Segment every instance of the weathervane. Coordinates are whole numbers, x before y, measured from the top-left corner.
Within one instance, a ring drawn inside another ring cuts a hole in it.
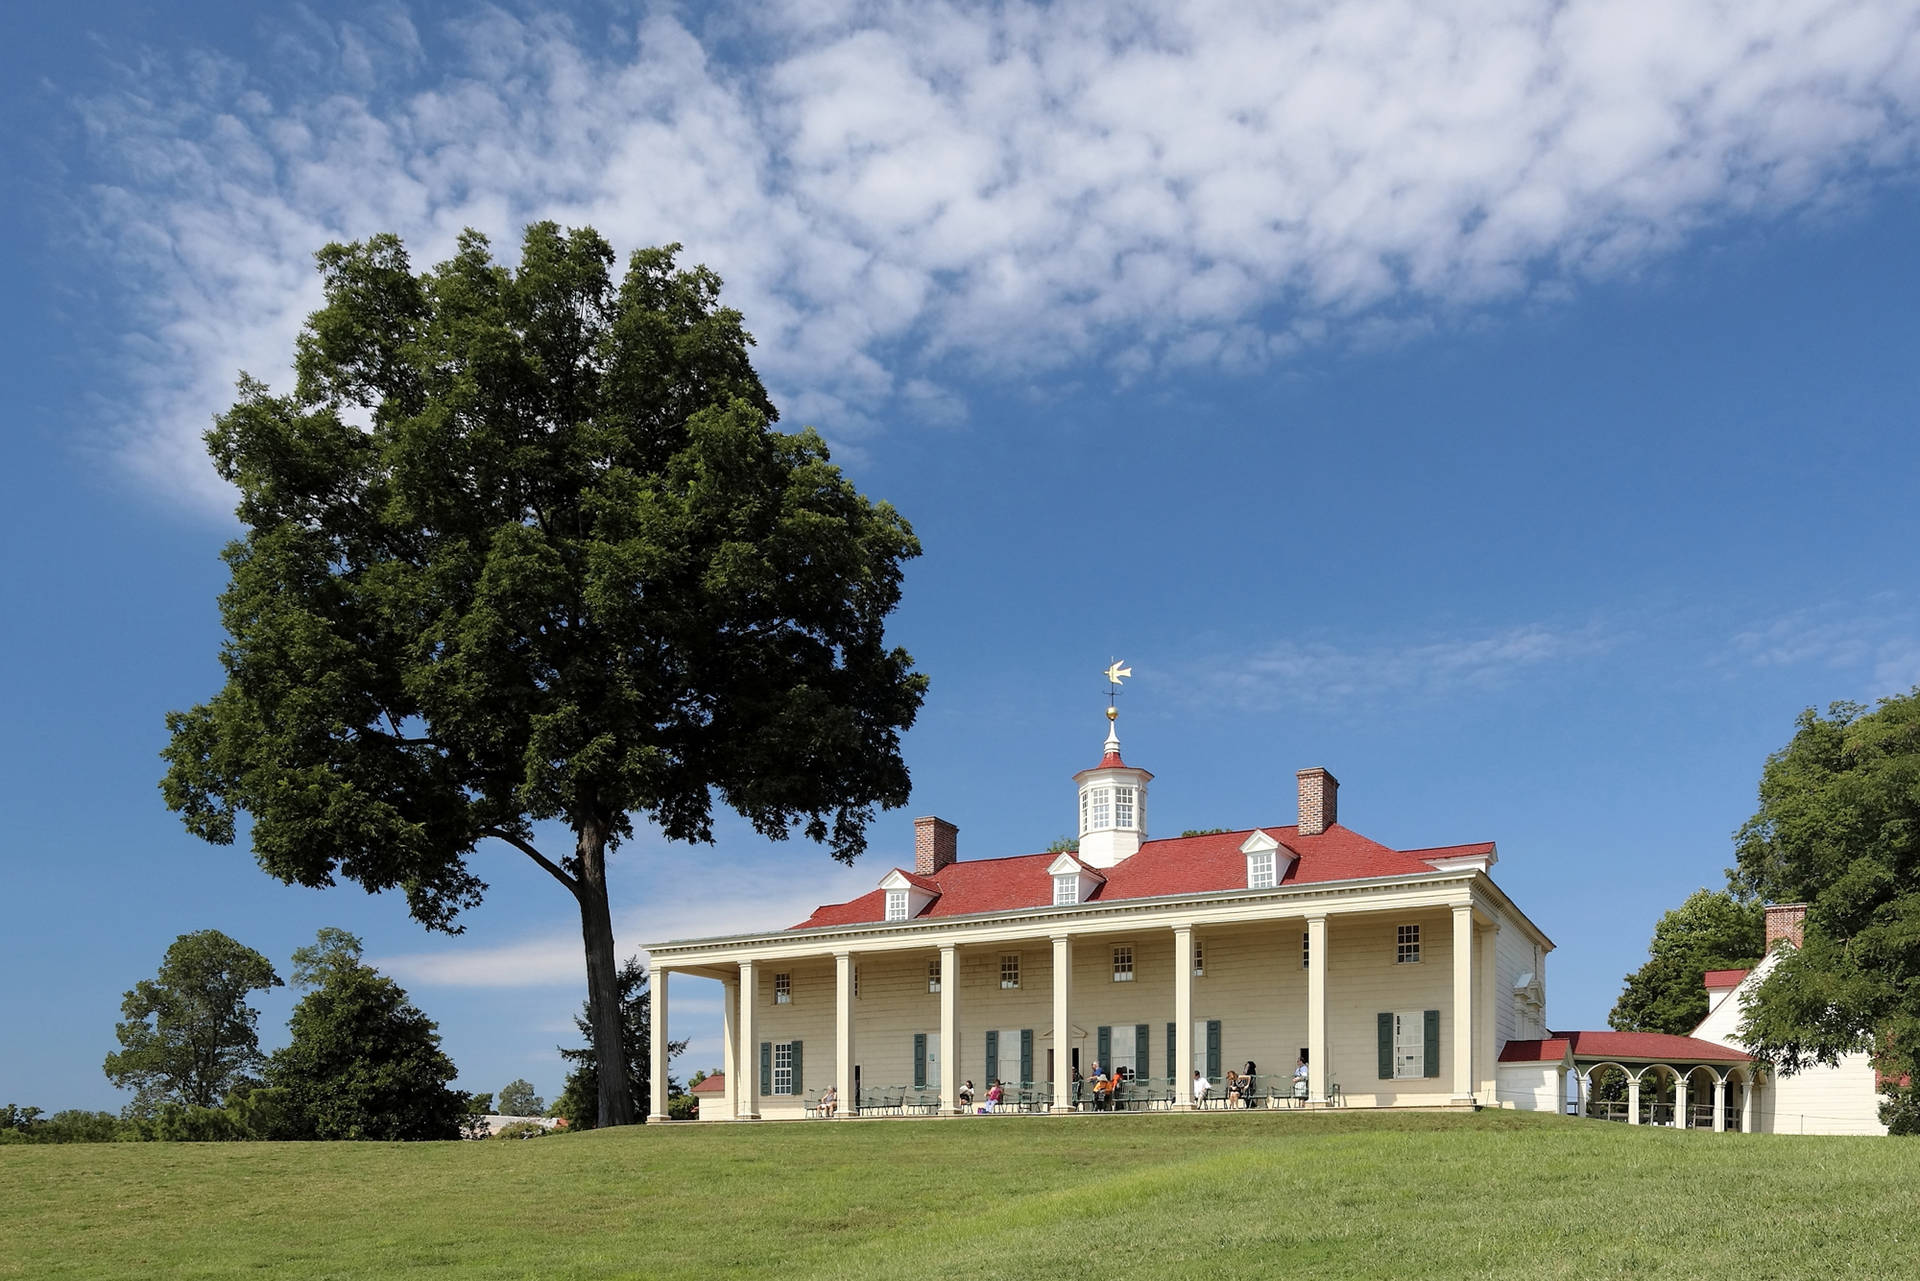
[[[1121,681],[1125,678],[1130,678],[1133,674],[1130,666],[1123,665],[1124,660],[1116,660],[1103,673],[1109,684],[1109,705],[1107,713],[1110,722],[1117,721],[1117,708],[1114,702],[1120,690]]]

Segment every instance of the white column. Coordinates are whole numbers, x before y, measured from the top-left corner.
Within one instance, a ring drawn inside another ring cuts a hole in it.
[[[940,1001],[941,1033],[939,1086],[942,1112],[951,1115],[960,1114],[959,1094],[960,1078],[959,1028],[957,1018],[957,1002],[959,983],[956,945],[946,944],[939,948],[941,975],[941,997]]]
[[[1053,1035],[1054,1055],[1052,1112],[1070,1112],[1074,1109],[1070,1007],[1072,941],[1069,935],[1052,936],[1053,1004]]]
[[[1712,1128],[1715,1133],[1724,1133],[1726,1128],[1725,1087],[1725,1079],[1716,1075],[1713,1088],[1714,1119]]]
[[[1191,1066],[1192,1060],[1193,933],[1191,925],[1174,926],[1174,955],[1175,959],[1173,1024],[1174,1038],[1172,1097],[1174,1109],[1184,1111],[1193,1109]]]
[[[722,980],[722,1021],[723,1025],[722,1070],[725,1077],[725,1116],[732,1118],[737,1117],[739,1100],[741,1096],[741,1085],[737,1064],[737,1030],[736,1026],[739,988],[738,980]]]
[[[854,1049],[853,1008],[853,958],[849,952],[835,952],[836,978],[836,1063],[835,1088],[839,1102],[835,1117],[843,1118],[856,1115],[858,1100],[854,1097],[853,1080]]]
[[[1587,1073],[1576,1069],[1576,1117],[1583,1118],[1587,1115],[1587,1109],[1590,1090],[1590,1080]]]
[[[1326,1100],[1329,1079],[1327,979],[1330,959],[1328,922],[1324,913],[1307,917],[1308,954],[1307,1037],[1310,1099]]]
[[[1459,904],[1452,908],[1453,935],[1452,940],[1453,967],[1451,1032],[1453,1097],[1456,1102],[1469,1101],[1474,1093],[1472,1015],[1474,1000],[1474,925],[1472,904]]]
[[[656,967],[654,971],[650,1004],[650,1112],[647,1118],[648,1123],[668,1121],[667,1080],[669,1035],[668,1012],[670,971]]]
[[[1479,929],[1477,941],[1479,950],[1476,960],[1481,995],[1475,1012],[1477,1076],[1482,1099],[1489,1106],[1497,1105],[1497,1070],[1496,1065],[1497,1003],[1502,998],[1496,987],[1497,968],[1496,959],[1498,927],[1490,924]]]
[[[1756,1115],[1756,1093],[1758,1082],[1753,1070],[1750,1066],[1743,1078],[1742,1103],[1742,1132],[1750,1134],[1755,1131]]]
[[[735,1059],[740,1068],[737,1118],[744,1120],[758,1119],[758,1099],[765,1084],[758,1080],[758,1047],[756,1033],[757,979],[754,962],[742,961],[740,968],[740,994],[738,1006],[739,1044]]]
[[[1628,1124],[1640,1125],[1640,1081],[1638,1076],[1629,1076],[1628,1087]]]

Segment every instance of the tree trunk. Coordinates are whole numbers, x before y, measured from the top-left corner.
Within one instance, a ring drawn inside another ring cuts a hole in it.
[[[614,942],[607,891],[605,862],[606,826],[590,822],[577,829],[578,870],[576,893],[581,913],[594,1053],[598,1082],[598,1127],[634,1124],[634,1104],[629,1087]]]

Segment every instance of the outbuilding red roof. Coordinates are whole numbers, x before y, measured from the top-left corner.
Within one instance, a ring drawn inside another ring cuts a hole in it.
[[[1705,971],[1703,983],[1706,990],[1718,990],[1735,987],[1751,972],[1747,969],[1730,969]]]
[[[690,1094],[724,1093],[725,1088],[725,1073],[713,1073],[691,1087]]]
[[[1711,1062],[1751,1062],[1751,1056],[1739,1050],[1691,1037],[1657,1033],[1608,1031],[1559,1032],[1554,1036],[1568,1040],[1576,1057],[1586,1059],[1611,1059]]]
[[[1089,896],[1087,902],[1108,902],[1245,889],[1247,876],[1246,857],[1239,848],[1255,830],[1264,831],[1296,856],[1282,879],[1281,886],[1433,873],[1436,869],[1425,859],[1483,852],[1492,848],[1487,844],[1441,847],[1414,852],[1395,851],[1336,823],[1317,835],[1301,835],[1296,825],[1146,841],[1136,854],[1101,872],[1105,879]],[[1058,854],[1042,853],[1009,858],[957,861],[930,878],[908,877],[927,884],[939,895],[918,914],[923,919],[1051,906],[1054,888],[1046,869]],[[819,906],[797,929],[883,921],[886,894],[877,889],[850,901]]]
[[[1570,1042],[1564,1036],[1533,1040],[1511,1040],[1506,1043],[1498,1058],[1498,1062],[1562,1062],[1570,1050]]]

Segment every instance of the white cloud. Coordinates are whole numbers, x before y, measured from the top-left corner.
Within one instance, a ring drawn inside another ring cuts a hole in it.
[[[778,860],[762,860],[738,868],[739,876],[724,895],[715,894],[707,860],[693,860],[654,869],[651,877],[638,877],[647,906],[615,912],[616,957],[646,956],[645,945],[662,941],[711,937],[760,929],[779,930],[803,921],[819,904],[844,901],[871,890],[891,865],[880,855],[853,870],[820,858],[806,858],[789,864],[804,869],[781,876]],[[578,928],[560,927],[548,932],[498,944],[475,944],[465,937],[450,938],[428,950],[378,957],[371,963],[408,985],[489,988],[585,987],[582,943]]]
[[[1863,603],[1834,602],[1818,608],[1805,609],[1750,626],[1734,635],[1727,658],[1763,669],[1810,665],[1834,671],[1866,672],[1871,684],[1866,696],[1875,697],[1904,693],[1920,684],[1920,614],[1890,592]]]
[[[1212,659],[1175,676],[1190,700],[1254,709],[1345,706],[1386,697],[1439,696],[1465,689],[1484,689],[1501,685],[1527,670],[1594,657],[1611,649],[1618,639],[1597,625],[1569,629],[1533,624],[1491,633],[1400,644],[1345,646],[1327,642],[1286,641]]]
[[[759,361],[781,403],[844,444],[895,420],[951,420],[957,372],[1015,378],[1086,360],[1132,375],[1179,363],[1247,370],[1312,341],[1380,341],[1497,299],[1560,297],[1579,280],[1631,272],[1721,221],[1841,203],[1876,180],[1911,177],[1920,145],[1920,17],[1912,5],[1856,0],[1490,0],[1445,9],[1384,0],[1272,8],[1201,1],[1132,9],[1084,0],[1052,4],[792,3],[715,11],[697,32],[663,15],[617,33],[488,8],[425,34],[390,5],[331,27],[303,13],[253,66],[198,52],[138,62],[124,89],[83,108],[105,179],[92,193],[88,231],[119,280],[120,361],[138,370],[114,427],[120,455],[156,483],[218,499],[197,438],[241,367],[283,384],[293,331],[316,299],[309,255],[324,240],[394,229],[428,263],[469,223],[510,249],[521,223],[538,215],[596,224],[623,247],[674,239],[721,272],[760,340]]]

